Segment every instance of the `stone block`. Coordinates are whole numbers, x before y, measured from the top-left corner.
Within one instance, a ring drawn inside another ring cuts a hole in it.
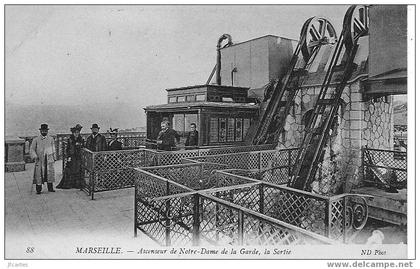
[[[363,112],[361,111],[353,111],[353,110],[349,112],[350,118],[352,120],[360,120],[362,118]]]
[[[362,135],[362,134],[361,130],[350,130],[349,133],[349,138],[352,139],[356,139],[354,138],[361,139]]]
[[[364,106],[362,102],[359,102],[355,101],[357,102],[353,102],[349,103],[351,104],[351,110],[356,111],[360,111],[364,109]]]
[[[16,172],[25,171],[25,162],[9,162],[5,164],[5,172]]]
[[[350,129],[353,130],[359,130],[359,132],[361,128],[362,130],[361,120],[350,120]]]
[[[359,93],[352,92],[351,95],[350,100],[351,98],[351,102],[358,102],[362,101],[362,95],[363,94]]]
[[[350,139],[350,142],[351,148],[356,149],[360,149],[362,144],[362,143],[361,139]]]
[[[24,148],[25,142],[23,139],[11,137],[7,137],[5,140],[5,171],[8,172],[24,171],[25,169],[24,154]]]

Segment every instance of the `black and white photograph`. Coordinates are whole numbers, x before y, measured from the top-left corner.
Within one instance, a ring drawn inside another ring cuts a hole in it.
[[[415,6],[391,4],[289,5],[212,5],[4,4],[4,260],[11,260],[149,260],[180,259],[367,260],[396,260],[395,267],[410,267],[408,260],[414,258],[415,234],[415,153],[414,34]]]

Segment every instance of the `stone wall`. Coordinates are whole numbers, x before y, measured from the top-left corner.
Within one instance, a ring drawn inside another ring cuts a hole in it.
[[[342,99],[337,120],[338,126],[331,133],[324,155],[324,160],[321,164],[316,174],[316,179],[313,185],[313,191],[319,193],[327,195],[348,192],[355,186],[359,184],[361,179],[362,147],[366,146],[374,148],[389,149],[393,148],[393,136],[392,97],[362,100],[362,95],[360,91],[360,83],[357,81],[346,86],[343,92]],[[295,103],[286,119],[284,131],[279,138],[278,148],[285,148],[300,147],[304,133],[304,125],[305,113],[312,109],[320,91],[320,87],[306,87],[300,89],[296,96]]]

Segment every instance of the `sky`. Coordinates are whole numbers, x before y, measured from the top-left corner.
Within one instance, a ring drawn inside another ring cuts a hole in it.
[[[45,104],[62,105],[122,102],[142,106],[166,103],[166,88],[180,87],[205,83],[216,62],[216,42],[223,33],[231,34],[234,43],[270,34],[289,38],[298,39],[302,25],[307,18],[314,16],[324,16],[330,20],[340,34],[342,21],[348,5],[316,5],[234,6],[153,6],[137,5],[115,6],[111,5],[81,6],[15,6],[7,5],[5,15],[5,65],[6,103],[23,104]]]

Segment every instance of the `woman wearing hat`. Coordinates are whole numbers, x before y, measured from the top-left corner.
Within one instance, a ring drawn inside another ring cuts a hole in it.
[[[84,146],[84,140],[81,136],[80,133],[82,126],[78,124],[70,129],[72,133],[68,139],[67,142],[66,152],[67,156],[67,162],[63,172],[63,177],[60,183],[55,187],[58,188],[64,189],[77,188],[82,188],[82,180],[83,178],[81,166],[81,150]]]

